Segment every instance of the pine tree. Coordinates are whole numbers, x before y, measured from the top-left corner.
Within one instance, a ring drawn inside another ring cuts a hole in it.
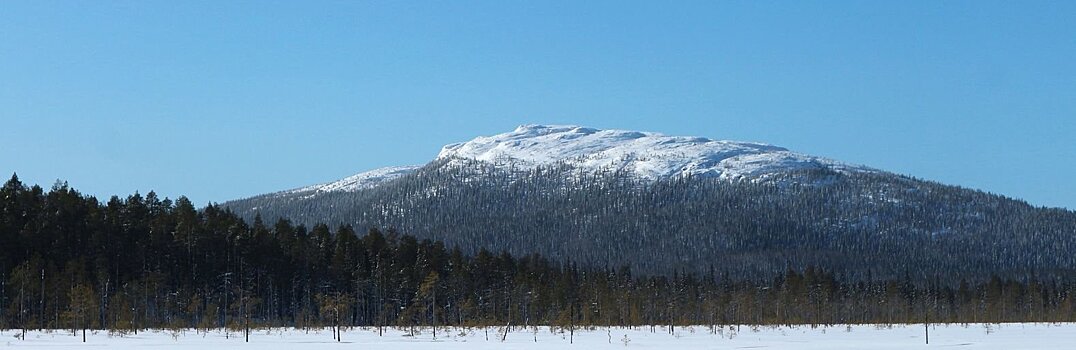
[[[68,310],[65,314],[65,318],[71,322],[72,330],[82,330],[82,342],[86,343],[86,329],[91,326],[91,320],[94,318],[92,314],[95,309],[95,297],[92,289],[88,286],[84,284],[77,284],[68,292]]]
[[[428,325],[431,325],[433,330],[433,337],[436,338],[437,320],[437,312],[438,308],[437,301],[437,292],[440,282],[440,275],[436,272],[430,272],[425,278],[418,289],[414,303],[422,306],[422,309],[429,314],[429,320]]]

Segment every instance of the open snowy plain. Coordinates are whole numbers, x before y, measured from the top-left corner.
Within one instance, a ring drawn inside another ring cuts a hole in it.
[[[658,327],[656,334],[644,329],[601,328],[577,331],[571,345],[567,333],[551,333],[548,328],[513,329],[502,342],[499,329],[439,329],[436,340],[427,328],[412,338],[406,330],[388,329],[383,336],[378,336],[376,329],[352,329],[344,332],[341,343],[334,341],[330,330],[305,330],[287,329],[261,330],[252,333],[249,342],[245,342],[241,333],[231,333],[228,339],[223,332],[214,331],[204,334],[192,330],[178,333],[167,331],[142,332],[137,335],[109,336],[108,332],[100,331],[89,334],[86,344],[69,332],[28,332],[25,341],[15,338],[16,331],[4,331],[0,340],[0,348],[70,349],[81,348],[116,349],[202,349],[237,348],[267,350],[280,349],[556,349],[578,348],[590,350],[603,349],[903,349],[924,348],[989,349],[1076,349],[1076,324],[972,324],[965,325],[938,325],[930,327],[930,345],[925,344],[923,325],[885,327],[866,325],[819,327],[741,327],[739,331],[726,327],[717,334],[711,334],[706,326],[677,328],[674,335]]]

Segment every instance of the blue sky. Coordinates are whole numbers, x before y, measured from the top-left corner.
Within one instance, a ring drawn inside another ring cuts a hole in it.
[[[324,182],[381,166],[425,163],[445,144],[510,130],[523,123],[560,123],[771,143],[799,151],[1020,198],[1037,205],[1076,208],[1076,2],[989,1],[845,2],[740,1],[736,2],[514,1],[469,2],[77,1],[3,1],[0,8],[0,174],[18,173],[24,181],[48,186],[59,178],[96,197],[155,190],[163,196],[186,195],[201,204]]]

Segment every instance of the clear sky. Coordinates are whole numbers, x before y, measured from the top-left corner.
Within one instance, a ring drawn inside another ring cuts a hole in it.
[[[771,143],[799,151],[1024,199],[1036,205],[1076,207],[1076,1],[989,1],[781,1],[693,2],[563,1],[418,2],[204,1],[0,1],[0,173],[49,187],[57,178],[97,197],[155,190],[162,196],[186,195],[201,204],[324,182],[382,166],[425,163],[445,144],[507,131],[523,123],[558,123]]]

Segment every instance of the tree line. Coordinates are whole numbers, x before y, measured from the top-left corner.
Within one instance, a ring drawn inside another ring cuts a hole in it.
[[[25,186],[14,175],[0,190],[0,329],[106,329],[117,332],[135,332],[150,328],[247,329],[274,326],[313,327],[422,327],[467,326],[550,327],[622,326],[677,327],[687,325],[711,325],[713,330],[731,324],[803,324],[943,322],[1076,321],[1076,280],[1040,277],[1032,270],[1020,278],[994,277],[981,281],[944,281],[944,271],[934,279],[919,279],[908,273],[900,277],[850,278],[837,271],[809,265],[788,265],[768,275],[745,278],[729,273],[738,267],[714,264],[701,269],[675,270],[660,274],[634,272],[631,266],[605,266],[480,249],[473,254],[440,242],[373,227],[359,234],[351,225],[297,225],[284,218],[268,224],[257,217],[249,222],[214,204],[197,210],[187,198],[159,199],[153,192],[113,198],[103,203],[60,182],[47,191],[38,186]]]

